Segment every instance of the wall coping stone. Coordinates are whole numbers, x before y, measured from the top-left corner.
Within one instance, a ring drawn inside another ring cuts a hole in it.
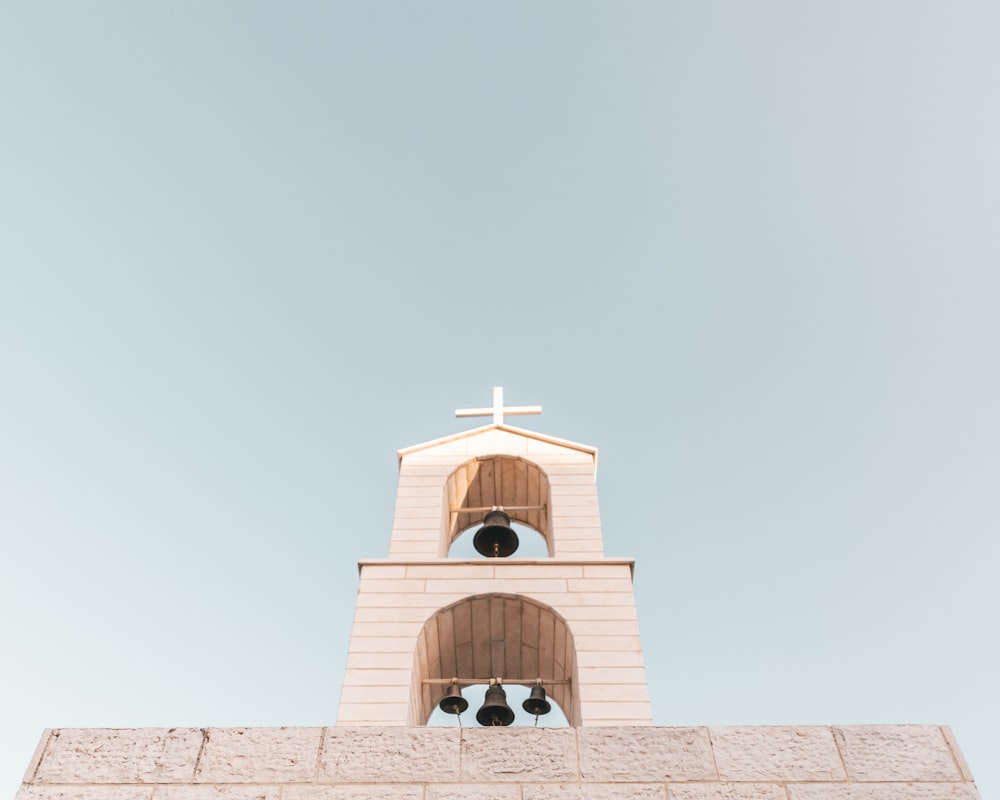
[[[505,800],[533,800],[544,797],[559,800],[849,800],[976,800],[980,798],[950,729],[932,725],[873,725],[869,726],[695,726],[679,727],[645,726],[554,728],[347,727],[58,729],[45,731],[16,800],[361,800],[368,797],[393,800],[449,800],[460,797]]]

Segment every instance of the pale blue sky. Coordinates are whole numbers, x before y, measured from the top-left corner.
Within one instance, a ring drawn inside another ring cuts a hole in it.
[[[0,3],[0,637],[0,789],[12,795],[44,726],[319,725],[334,722],[356,588],[356,559],[386,555],[395,488],[396,449],[471,426],[452,409],[489,404],[492,385],[504,385],[509,403],[545,405],[545,415],[519,424],[601,448],[599,485],[607,553],[637,557],[636,596],[657,724],[950,723],[987,797],[999,794],[1000,550],[1000,6],[994,2],[714,3],[128,3]]]

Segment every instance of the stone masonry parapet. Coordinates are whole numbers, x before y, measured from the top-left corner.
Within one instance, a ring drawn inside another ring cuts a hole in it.
[[[360,800],[367,798],[398,800],[571,800],[623,800],[627,798],[666,800],[978,800],[979,796],[949,729],[937,726],[891,725],[871,726],[488,728],[407,727],[92,729],[46,730],[16,800]]]

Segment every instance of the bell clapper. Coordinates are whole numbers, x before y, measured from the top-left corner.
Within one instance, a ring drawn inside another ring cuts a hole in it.
[[[509,726],[514,722],[515,716],[514,712],[506,702],[506,694],[502,685],[502,681],[499,677],[491,680],[485,696],[484,703],[477,713],[476,718],[478,723],[483,726]]]
[[[522,704],[524,710],[535,717],[535,726],[537,727],[539,715],[548,714],[551,710],[551,705],[547,700],[545,691],[542,685],[542,680],[538,678],[531,690],[530,695]]]
[[[466,710],[468,706],[468,702],[461,693],[457,678],[452,678],[451,682],[445,694],[440,700],[438,705],[440,709],[446,713],[457,715],[459,725],[461,728],[461,713]]]
[[[517,550],[519,543],[517,535],[511,527],[511,517],[500,508],[495,507],[487,512],[483,520],[483,527],[474,535],[473,544],[478,553],[486,557],[501,558],[508,557]]]

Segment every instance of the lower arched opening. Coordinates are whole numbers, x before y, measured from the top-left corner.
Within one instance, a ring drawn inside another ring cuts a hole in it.
[[[565,620],[550,607],[526,597],[506,594],[490,594],[466,598],[439,610],[427,621],[417,639],[410,707],[410,725],[443,724],[436,715],[439,704],[455,678],[470,705],[461,716],[461,725],[476,725],[476,713],[482,702],[481,695],[490,681],[500,681],[507,692],[507,703],[515,713],[514,725],[535,725],[535,717],[521,708],[533,685],[542,685],[553,711],[538,718],[538,725],[577,725],[579,718],[576,678],[575,648],[572,634]]]

